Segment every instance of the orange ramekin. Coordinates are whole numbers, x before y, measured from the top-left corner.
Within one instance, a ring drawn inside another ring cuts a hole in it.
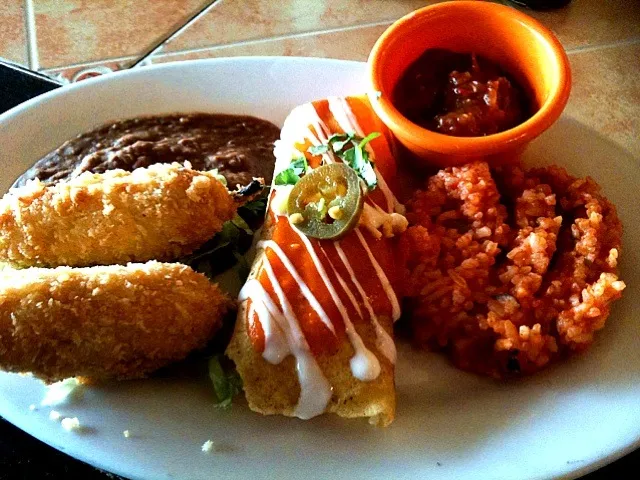
[[[568,59],[562,45],[550,31],[532,18],[511,7],[480,1],[451,1],[422,8],[409,14],[392,24],[378,39],[369,56],[370,98],[374,110],[402,144],[418,157],[438,166],[449,166],[482,159],[494,164],[507,162],[517,158],[529,142],[541,134],[557,120],[567,103],[571,87],[571,74]],[[476,53],[497,63],[523,86],[537,110],[528,120],[506,131],[482,137],[455,137],[434,132],[421,127],[404,117],[393,104],[393,89],[406,69],[427,50],[436,48],[445,49],[460,53]]]

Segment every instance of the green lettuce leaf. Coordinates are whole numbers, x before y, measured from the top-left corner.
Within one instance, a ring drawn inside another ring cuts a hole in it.
[[[203,245],[195,252],[178,260],[190,266],[195,270],[206,275],[211,279],[230,268],[235,267],[241,281],[245,280],[248,275],[249,268],[244,254],[251,244],[252,238],[255,232],[251,225],[257,227],[261,224],[265,214],[268,192],[239,208],[235,217],[231,220],[224,223],[221,231]]]
[[[231,363],[222,355],[217,355],[210,358],[208,366],[209,368],[209,376],[212,382],[217,400],[216,407],[227,408],[232,404],[233,397],[242,391],[242,382],[240,377],[236,370],[229,365]]]

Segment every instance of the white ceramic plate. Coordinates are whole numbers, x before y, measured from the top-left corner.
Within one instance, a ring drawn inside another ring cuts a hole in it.
[[[636,201],[640,170],[633,158],[603,137],[565,116],[528,149],[527,162],[562,164],[576,175],[593,175],[617,206],[626,228],[622,260],[623,278],[629,285],[622,300],[616,304],[606,327],[589,353],[552,368],[532,378],[510,383],[499,383],[457,371],[438,355],[413,352],[401,345],[397,376],[398,405],[397,420],[387,430],[370,427],[366,422],[325,416],[310,421],[253,415],[241,400],[226,412],[212,407],[214,399],[205,371],[196,368],[190,378],[165,378],[116,384],[87,390],[84,397],[56,408],[62,415],[78,417],[87,430],[81,434],[68,433],[47,418],[51,408],[28,409],[43,398],[44,386],[28,377],[0,373],[0,414],[19,427],[56,448],[99,467],[133,478],[174,479],[311,478],[438,478],[529,479],[579,476],[628,452],[640,444],[640,321],[632,306],[640,304],[638,267],[640,202]],[[196,111],[252,114],[281,124],[289,110],[299,103],[326,96],[359,92],[365,89],[364,64],[320,59],[280,58],[236,58],[162,65],[98,78],[65,88],[29,102],[0,117],[1,172],[0,187],[2,191],[34,161],[69,138],[105,122],[138,115]],[[213,440],[218,450],[207,455],[199,449],[208,438]],[[121,433],[128,428],[134,436],[126,440]]]

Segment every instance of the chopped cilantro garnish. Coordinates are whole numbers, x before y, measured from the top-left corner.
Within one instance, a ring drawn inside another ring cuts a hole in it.
[[[321,155],[327,153],[330,149],[346,164],[355,170],[367,186],[369,190],[375,189],[377,185],[377,177],[374,168],[374,163],[369,159],[369,155],[365,147],[372,140],[380,136],[380,133],[374,132],[363,138],[356,135],[355,132],[340,134],[335,134],[330,137],[326,145],[313,146],[308,149],[308,152],[314,155]]]
[[[300,178],[302,174],[306,173],[309,167],[306,157],[302,156],[292,159],[292,160],[288,168],[277,174],[275,178],[275,185],[295,185]]]
[[[359,144],[360,148],[364,148],[365,145],[374,139],[380,137],[381,134],[378,132],[372,132],[361,140]]]

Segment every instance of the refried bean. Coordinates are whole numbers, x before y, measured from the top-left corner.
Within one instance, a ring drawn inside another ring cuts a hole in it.
[[[216,170],[226,178],[230,189],[249,184],[253,177],[263,178],[267,185],[271,183],[275,160],[273,153],[273,142],[279,138],[280,129],[272,123],[255,117],[218,114],[193,113],[134,118],[107,124],[68,141],[41,159],[13,183],[15,187],[24,185],[28,180],[36,178],[48,185],[75,177],[86,171],[100,173],[114,169],[132,170],[158,163],[189,162],[195,170]]]

